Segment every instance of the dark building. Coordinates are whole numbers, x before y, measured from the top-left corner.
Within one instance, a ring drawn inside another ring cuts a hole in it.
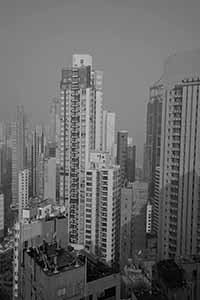
[[[162,108],[162,98],[163,86],[158,81],[154,86],[150,87],[149,101],[147,105],[147,110],[146,133],[146,141],[144,149],[144,164],[143,166],[144,180],[149,183],[149,196],[152,196],[154,188],[153,183],[153,179],[156,166],[160,166],[160,154],[161,134],[161,130]]]
[[[134,145],[128,145],[127,152],[127,180],[130,182],[134,182],[135,180],[135,175],[136,159],[136,146]]]
[[[31,197],[35,197],[39,196],[43,194],[42,187],[42,183],[41,183],[43,179],[41,178],[42,168],[44,160],[45,155],[47,152],[44,133],[44,128],[41,126],[36,126],[32,132],[31,133],[29,138],[30,138],[28,145],[29,151],[28,167],[30,176],[29,181],[29,196]]]
[[[4,195],[4,224],[5,234],[6,236],[7,228],[11,226],[12,226],[12,214],[10,209],[12,193],[11,194],[12,186],[12,151],[10,147],[6,144],[2,144],[0,148],[0,189],[1,191]]]
[[[127,178],[127,169],[128,151],[128,131],[119,131],[117,135],[117,164],[120,165],[121,173],[121,177],[122,187],[125,183]]]
[[[24,277],[25,281],[24,286],[24,291],[23,300],[41,299],[45,300],[74,299],[104,299],[120,299],[120,275],[113,272],[113,270],[103,263],[99,261],[93,256],[82,250],[77,252],[71,247],[66,250],[55,244],[48,244],[46,241],[37,249],[33,248],[24,249],[24,259],[23,263],[24,267]]]
[[[162,295],[165,295],[168,300],[180,299],[183,300],[194,300],[198,298],[193,298],[191,294],[190,288],[185,279],[184,273],[183,269],[178,266],[175,261],[171,260],[163,260],[154,265],[152,274],[153,278],[153,289],[157,289],[157,290],[162,292]]]
[[[132,184],[128,184],[126,187],[122,188],[121,195],[121,212],[120,216],[121,222],[121,230],[120,234],[121,238],[120,249],[120,263],[122,267],[128,263],[129,258],[133,259],[136,253],[140,252],[146,248],[146,208],[148,196],[148,183],[136,181]]]
[[[13,248],[9,245],[5,243],[3,243],[1,244],[0,255],[0,299],[10,300],[12,299],[13,279]]]
[[[200,256],[190,256],[188,257],[180,258],[176,260],[176,262],[181,269],[183,270],[184,274],[184,279],[186,280],[186,284],[188,288],[190,291],[189,295],[191,300],[200,299]]]

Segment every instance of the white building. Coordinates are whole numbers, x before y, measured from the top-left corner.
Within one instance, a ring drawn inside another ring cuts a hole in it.
[[[69,238],[71,243],[84,244],[84,223],[85,201],[85,171],[89,162],[89,154],[91,150],[101,149],[102,145],[102,100],[102,73],[92,70],[92,58],[88,55],[73,55],[73,66],[62,70],[62,76],[60,86],[61,99],[60,112],[60,146],[59,150],[60,154],[60,203],[65,205],[68,211],[69,221]]]
[[[114,150],[115,138],[115,123],[116,115],[114,112],[110,112],[105,110],[103,112],[103,151],[109,152],[114,158],[115,156]]]
[[[134,145],[133,142],[133,138],[129,136],[128,135],[128,139],[127,142],[128,146],[133,146]]]
[[[159,213],[160,217],[159,228],[158,248],[159,258],[172,258],[180,256],[200,254],[200,204],[199,199],[200,155],[200,99],[199,95],[200,89],[200,50],[190,51],[170,56],[166,62],[164,68],[163,84],[164,86],[164,102],[162,114],[161,152],[160,175],[160,202]]]
[[[106,155],[99,153],[101,156],[98,164],[95,155],[91,161],[91,166],[86,171],[86,187],[85,222],[85,245],[93,252],[101,257],[105,261],[111,264],[119,260],[120,232],[120,199],[121,195],[120,174],[120,167],[112,164],[105,160]]]
[[[30,177],[30,196],[34,197],[39,196],[43,196],[44,190],[44,167],[45,151],[46,141],[44,132],[44,128],[40,125],[37,125],[32,132],[31,158]]]
[[[4,194],[0,194],[0,238],[4,236]]]
[[[146,233],[151,233],[152,229],[152,205],[149,201],[147,204],[146,211]]]
[[[22,212],[23,208],[24,208],[28,205],[29,201],[29,170],[26,169],[19,172],[19,181],[18,179],[19,185],[18,189],[19,193],[18,195],[19,207],[19,218],[23,217],[22,216]]]

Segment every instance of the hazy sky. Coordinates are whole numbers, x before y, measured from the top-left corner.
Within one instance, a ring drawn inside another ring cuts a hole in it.
[[[146,119],[146,105],[148,98],[148,87],[162,75],[163,61],[172,53],[193,48],[200,48],[200,0],[195,0],[104,0],[0,0],[0,119],[5,119],[14,111],[17,103],[24,103],[26,111],[33,114],[34,119],[38,121],[47,120],[48,112],[48,104],[51,98],[59,95],[59,84],[61,68],[70,65],[73,53],[88,53],[92,55],[95,68],[104,71],[104,103],[107,108],[117,113],[117,129],[128,129],[138,147],[138,160],[141,161],[142,155],[142,146],[144,142]]]

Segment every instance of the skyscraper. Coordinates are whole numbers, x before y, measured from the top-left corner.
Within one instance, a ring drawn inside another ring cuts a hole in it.
[[[26,207],[28,205],[29,197],[29,171],[26,169],[25,169],[19,172],[19,187],[18,189],[19,193],[18,197],[19,205],[19,218],[23,217],[22,216],[22,209]]]
[[[151,202],[152,206],[152,230],[157,236],[159,229],[159,209],[160,193],[160,189],[159,191],[160,185],[160,168],[161,167],[157,166],[154,173],[153,183],[154,185],[153,197]]]
[[[31,137],[31,152],[30,173],[30,196],[34,197],[43,195],[43,186],[44,188],[43,180],[43,176],[44,172],[43,171],[44,167],[44,163],[46,147],[46,141],[43,127],[41,126],[37,126],[32,130]]]
[[[86,194],[85,209],[86,213],[85,222],[86,223],[85,230],[85,245],[94,253],[101,257],[101,259],[111,264],[119,263],[120,232],[120,208],[121,190],[120,167],[112,164],[112,160],[107,157],[107,153],[95,152],[91,153],[90,166],[86,171]]]
[[[148,197],[148,185],[146,182],[136,181],[131,184],[127,184],[127,186],[122,188],[121,195],[121,242],[120,249],[121,255],[120,253],[121,267],[128,263],[128,258],[134,258],[134,255],[141,251],[145,249],[146,245],[146,209]]]
[[[133,196],[132,217],[132,241],[131,239],[133,255],[134,254],[138,253],[138,251],[145,249],[146,245],[145,246],[146,240],[146,209],[148,198],[148,184],[144,182],[140,181],[135,181],[133,184]]]
[[[85,199],[85,171],[89,161],[89,156],[90,150],[101,149],[102,147],[102,72],[94,71],[92,67],[92,57],[88,55],[73,55],[73,66],[62,70],[62,76],[60,84],[61,101],[60,106],[60,191],[60,202],[66,206],[68,212],[69,224],[69,238],[71,243],[75,243],[84,244],[84,221]]]
[[[12,125],[12,202],[13,206],[16,206],[18,202],[18,177],[19,171],[23,170],[25,167],[26,163],[25,158],[26,158],[25,151],[25,126],[24,109],[22,105],[18,105],[17,108],[17,113],[16,120]]]
[[[115,135],[115,123],[116,115],[114,112],[110,112],[105,110],[103,112],[103,151],[107,151],[108,152],[114,157],[114,153]]]
[[[44,198],[46,199],[50,199],[54,204],[56,201],[56,163],[56,157],[50,157],[47,159],[45,159],[45,163],[44,178]]]
[[[149,100],[147,106],[147,110],[146,133],[146,138],[144,159],[144,163],[143,167],[144,171],[144,178],[149,184],[149,197],[152,197],[154,188],[153,183],[153,179],[156,166],[160,166],[160,151],[161,129],[162,107],[163,89],[162,82],[158,80],[150,89],[149,96]]]
[[[127,155],[127,178],[128,182],[133,182],[135,181],[135,177],[136,159],[136,145],[133,145],[133,139],[129,137],[128,138]]]
[[[133,189],[131,184],[128,184],[128,186],[122,188],[121,191],[121,204],[120,221],[121,225],[120,234],[120,263],[122,268],[128,263],[128,259],[133,257],[132,256],[132,216],[133,196]]]
[[[49,121],[50,119],[48,138],[48,144],[54,145],[54,146],[56,150],[56,157],[58,165],[59,163],[59,150],[60,132],[60,99],[54,98],[53,98],[50,104],[49,113]]]
[[[2,192],[4,195],[4,204],[5,216],[4,214],[5,222],[5,229],[12,225],[12,221],[10,207],[11,203],[12,191],[12,176],[11,178],[12,172],[12,151],[10,143],[10,133],[9,131],[10,123],[4,123],[3,129],[3,134],[2,141],[0,145],[0,188]]]
[[[12,204],[14,208],[17,204],[18,194],[18,152],[17,141],[18,137],[17,130],[17,122],[13,122],[12,125]]]
[[[159,228],[158,251],[160,258],[171,258],[180,256],[200,254],[200,204],[199,200],[200,152],[200,107],[199,103],[200,75],[200,50],[180,53],[170,56],[165,63],[163,80],[164,90],[164,102],[162,112],[163,116],[162,120],[161,149],[160,178],[160,200],[159,213],[160,217]]]
[[[53,98],[50,104],[49,111],[50,128],[49,129],[49,141],[50,143],[54,143],[58,142],[59,135],[59,131],[60,113],[60,103],[59,99],[55,98]]]
[[[117,135],[117,164],[120,165],[121,173],[121,180],[123,186],[126,181],[127,177],[127,161],[128,155],[127,157],[128,151],[128,131],[122,130],[124,131],[119,131]]]

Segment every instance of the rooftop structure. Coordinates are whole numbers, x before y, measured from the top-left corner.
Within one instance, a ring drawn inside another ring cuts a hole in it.
[[[101,262],[87,252],[83,250],[77,252],[71,246],[66,249],[60,248],[57,243],[50,244],[44,241],[39,247],[35,248],[32,247],[25,249],[23,262],[24,268],[25,287],[24,292],[23,299],[28,300],[36,295],[40,295],[45,300],[56,300],[63,296],[68,299],[78,299],[92,295],[95,299],[101,295],[106,299],[111,297],[114,299],[119,299],[120,287],[120,278],[119,274],[115,274],[107,265]]]

